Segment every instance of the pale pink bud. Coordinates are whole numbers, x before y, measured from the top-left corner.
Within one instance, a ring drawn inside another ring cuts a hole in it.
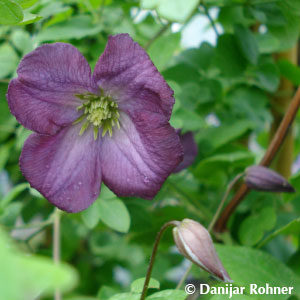
[[[184,219],[179,225],[173,228],[173,234],[175,243],[181,254],[194,263],[211,274],[218,279],[225,282],[232,282],[227,272],[223,266],[217,254],[210,235],[206,228],[199,223],[190,219]]]

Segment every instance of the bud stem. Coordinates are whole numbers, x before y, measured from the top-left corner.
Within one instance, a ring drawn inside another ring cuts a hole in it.
[[[239,179],[245,175],[244,171],[243,173],[238,174],[229,184],[221,201],[210,223],[207,230],[210,232],[214,226],[221,212],[225,202],[230,192],[233,187],[238,181]],[[193,266],[193,263],[191,263],[184,274],[176,287],[176,289],[180,289],[180,288],[186,279]]]
[[[166,229],[172,226],[177,226],[181,223],[178,221],[174,220],[166,223],[162,226],[160,230],[157,234],[153,248],[150,260],[148,267],[146,276],[140,300],[144,300],[145,299],[148,288],[149,283],[151,276],[152,270],[157,252],[158,246],[162,236]]]
[[[227,187],[226,191],[218,207],[214,216],[209,225],[207,230],[210,232],[214,226],[221,212],[227,198],[230,192],[233,187],[238,181],[241,177],[245,175],[244,171],[243,173],[238,174],[229,184]]]

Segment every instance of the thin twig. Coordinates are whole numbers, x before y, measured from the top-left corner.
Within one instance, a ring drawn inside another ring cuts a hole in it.
[[[60,262],[60,210],[56,208],[55,211],[54,221],[53,226],[53,260],[55,264],[59,264]],[[54,299],[57,300],[61,300],[61,294],[59,290],[58,289],[55,291],[55,295]]]
[[[185,281],[188,275],[192,269],[193,265],[193,263],[190,263],[189,267],[187,269],[181,278],[179,282],[176,287],[176,290],[180,289],[182,285]]]
[[[210,14],[208,9],[204,2],[203,3],[203,0],[201,4],[204,9],[204,11],[211,24],[212,27],[217,37],[219,37],[219,33],[216,27],[216,25],[213,19]]]
[[[260,165],[265,166],[269,166],[272,161],[277,153],[285,138],[289,129],[291,126],[297,114],[298,110],[300,106],[300,86],[296,92],[282,120],[268,148],[265,154],[260,163]],[[222,213],[216,224],[214,228],[216,232],[221,232],[225,230],[226,224],[229,218],[235,210],[239,204],[249,192],[249,189],[244,183],[238,190]]]
[[[161,228],[156,237],[156,239],[153,248],[152,253],[148,267],[146,276],[140,300],[144,300],[145,299],[151,276],[152,270],[157,252],[158,246],[162,236],[166,229],[171,226],[177,226],[181,223],[178,221],[172,221],[165,223]]]
[[[167,30],[171,25],[171,23],[168,23],[166,24],[162,27],[161,28],[145,45],[144,48],[146,50],[150,49],[149,48],[156,40],[157,39],[167,31]]]

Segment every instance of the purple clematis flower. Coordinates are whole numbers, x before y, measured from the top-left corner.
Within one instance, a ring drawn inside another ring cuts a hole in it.
[[[183,134],[181,133],[181,129],[177,129],[176,131],[179,136],[181,143],[182,143],[184,156],[182,162],[178,164],[176,168],[174,169],[173,173],[177,173],[188,167],[193,164],[194,161],[198,153],[198,147],[194,138],[193,132],[189,131]]]
[[[99,195],[102,180],[117,196],[136,196],[151,200],[160,189],[163,183],[182,159],[183,153],[179,137],[169,123],[174,101],[173,92],[153,64],[145,51],[125,33],[109,37],[105,51],[98,60],[93,75],[86,60],[76,48],[69,44],[61,43],[45,44],[25,56],[18,67],[18,77],[10,82],[7,95],[8,102],[11,112],[23,126],[35,132],[25,142],[20,159],[20,169],[31,185],[39,191],[53,204],[63,210],[70,212],[78,212],[87,208]]]

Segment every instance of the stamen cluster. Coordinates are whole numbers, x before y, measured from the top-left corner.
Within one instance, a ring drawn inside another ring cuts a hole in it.
[[[85,102],[81,106],[77,107],[77,110],[83,110],[83,114],[73,123],[76,124],[84,120],[86,121],[83,124],[79,134],[82,135],[89,126],[92,125],[94,126],[94,138],[96,141],[98,134],[99,128],[102,128],[102,138],[108,132],[111,138],[112,134],[112,130],[115,125],[120,129],[119,118],[118,105],[111,97],[104,95],[105,96],[100,96],[90,93],[82,95],[75,95],[79,98]]]

